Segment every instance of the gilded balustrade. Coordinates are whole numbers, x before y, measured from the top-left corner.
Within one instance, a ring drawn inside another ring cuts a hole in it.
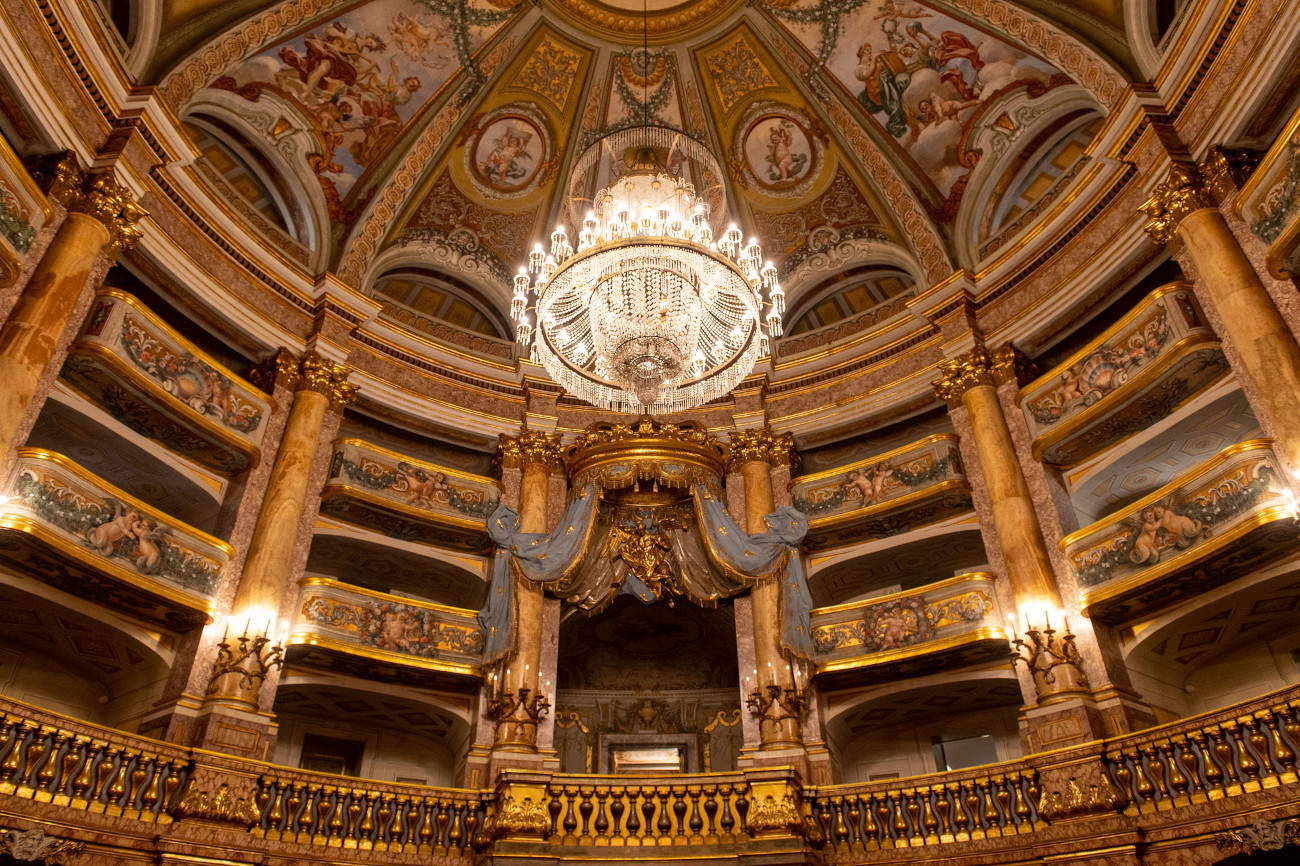
[[[804,791],[811,804],[811,812],[831,849],[867,851],[979,840],[1030,833],[1048,826],[1036,808],[1042,794],[1037,772],[1019,761],[1001,765],[920,777],[899,784],[896,780],[871,784],[831,786]]]
[[[817,656],[817,682],[837,687],[931,671],[947,666],[960,666],[993,658],[1004,658],[1009,651],[1003,617],[998,606],[991,573],[966,573],[928,585],[882,596],[812,610],[812,634]]]
[[[1062,539],[1060,544],[1079,582],[1083,606],[1088,615],[1120,623],[1189,594],[1218,586],[1295,546],[1295,506],[1269,439],[1255,439],[1233,445],[1142,499]]]
[[[499,503],[499,489],[493,479],[424,461],[354,438],[337,439],[326,484],[322,492],[321,513],[400,539],[433,544],[440,547],[485,552],[488,547],[486,521]]]
[[[487,797],[483,792],[363,781],[325,774],[315,774],[280,768],[260,776],[254,796],[258,813],[250,833],[269,840],[307,845],[425,855],[450,855],[472,853],[484,824]]]
[[[1178,282],[1158,287],[1125,316],[1061,364],[1021,389],[1020,398],[1037,458],[1056,465],[1073,465],[1153,424],[1225,374],[1229,370],[1218,339],[1205,320],[1189,283]]]
[[[271,398],[187,340],[131,295],[117,289],[102,288],[80,334],[71,347],[61,375],[66,382],[125,425],[176,452],[221,472],[234,475],[256,464],[272,407]]]
[[[207,621],[223,568],[235,553],[229,544],[183,523],[146,504],[96,476],[63,455],[41,449],[22,448],[4,489],[7,498],[0,512],[0,532],[8,541],[0,547],[0,557],[53,586],[164,626],[182,630]]]
[[[287,643],[291,646],[309,646],[373,662],[466,677],[478,677],[484,638],[477,620],[477,612],[371,590],[322,577],[303,578],[297,619]],[[290,652],[291,660],[298,654]]]
[[[971,509],[970,492],[958,451],[958,440],[954,434],[937,434],[893,450],[840,467],[793,478],[791,492],[792,504],[809,516],[809,533],[805,543],[812,548],[831,547],[873,536],[888,536]]]

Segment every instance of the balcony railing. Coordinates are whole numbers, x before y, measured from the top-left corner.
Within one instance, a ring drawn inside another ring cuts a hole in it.
[[[134,853],[193,836],[154,830],[159,824],[191,823],[207,845],[288,859],[409,863],[408,855],[466,864],[486,854],[553,859],[582,862],[782,854],[806,857],[824,846],[823,859],[842,864],[878,861],[883,850],[924,848],[926,859],[977,855],[995,863],[1022,859],[1026,845],[1048,845],[1061,860],[1159,828],[1164,839],[1204,839],[1206,825],[1228,830],[1258,821],[1262,814],[1293,816],[1300,805],[1296,758],[1300,751],[1300,688],[1292,687],[1235,706],[1143,731],[966,770],[863,783],[804,788],[789,768],[762,768],[719,774],[618,777],[506,770],[492,791],[436,788],[320,774],[156,741],[74,720],[24,703],[0,698],[0,808],[43,823],[47,831]]]
[[[967,573],[923,587],[865,600],[815,609],[812,613],[812,633],[817,656],[817,681],[837,687],[890,677],[905,676],[916,670],[930,672],[944,665],[962,665],[991,658],[1006,658],[1010,652],[993,586],[994,577],[986,573]]]
[[[117,289],[101,289],[85,326],[71,348],[61,376],[67,382],[128,427],[201,464],[231,475],[240,472],[257,463],[272,403],[268,396],[193,345],[130,295]]]
[[[467,677],[478,677],[484,638],[474,611],[378,592],[321,577],[308,577],[303,580],[297,620],[289,640],[291,645],[313,647],[330,653],[348,655],[352,669],[359,663],[402,667]],[[299,654],[291,651],[290,660]]]
[[[807,544],[814,548],[829,547],[870,536],[888,536],[971,509],[969,487],[961,463],[955,434],[937,434],[894,450],[835,469],[797,477],[792,484],[792,504],[810,516]]]
[[[321,511],[336,518],[372,529],[393,538],[479,552],[487,550],[486,519],[498,505],[499,493],[495,480],[419,460],[355,438],[337,439],[328,478],[322,494]]]
[[[1300,163],[1300,110],[1297,110],[1243,186],[1235,205],[1255,236],[1267,246],[1265,261],[1269,271],[1279,278],[1293,278],[1300,274]]]
[[[1025,387],[1020,396],[1037,458],[1056,465],[1072,465],[1153,424],[1229,370],[1218,340],[1207,324],[1188,283],[1173,283],[1156,289],[1122,319],[1059,366]]]
[[[22,448],[5,489],[8,499],[0,515],[0,529],[9,541],[0,547],[0,556],[52,586],[180,631],[206,621],[223,569],[234,553],[230,545],[154,509],[94,475],[62,455],[40,449]]]
[[[1164,608],[1186,594],[1202,591],[1225,582],[1296,545],[1295,510],[1269,439],[1256,439],[1233,445],[1148,496],[1060,541],[1080,585],[1084,607],[1088,615],[1116,622],[1124,621],[1160,606]]]

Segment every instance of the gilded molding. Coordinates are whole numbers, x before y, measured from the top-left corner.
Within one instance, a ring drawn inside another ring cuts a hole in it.
[[[108,231],[109,239],[102,251],[112,260],[139,239],[143,233],[136,223],[148,213],[136,203],[131,192],[110,174],[88,172],[80,168],[73,153],[65,153],[33,168],[33,172],[44,180],[47,195],[61,204],[69,211],[85,214],[102,223]]]
[[[512,437],[504,434],[500,434],[496,461],[504,468],[521,468],[529,464],[538,464],[552,470],[563,469],[563,450],[560,434],[528,430],[522,430],[518,437]]]
[[[545,837],[550,834],[551,819],[546,807],[545,789],[539,787],[534,791],[530,787],[529,792],[536,793],[536,797],[507,790],[504,796],[504,800],[493,820],[490,835],[495,837],[524,835]]]
[[[738,471],[743,464],[751,462],[763,462],[773,467],[786,466],[794,467],[798,459],[792,434],[788,433],[774,433],[769,426],[757,429],[731,432],[728,453],[728,472]]]
[[[1167,244],[1175,238],[1178,226],[1185,217],[1193,211],[1218,207],[1201,174],[1195,166],[1176,162],[1170,166],[1167,178],[1156,187],[1150,197],[1139,207],[1139,211],[1148,217],[1144,228],[1158,244]]]

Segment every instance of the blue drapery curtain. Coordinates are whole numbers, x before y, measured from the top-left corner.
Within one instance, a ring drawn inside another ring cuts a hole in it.
[[[750,580],[778,579],[782,581],[780,612],[782,649],[792,657],[811,661],[814,653],[810,622],[812,602],[801,557],[797,546],[807,534],[808,522],[806,515],[791,506],[781,506],[764,518],[768,531],[751,535],[742,530],[713,491],[702,484],[692,489],[701,534],[709,556],[719,569],[744,576]]]
[[[550,533],[527,533],[520,530],[518,512],[502,503],[487,521],[488,535],[497,547],[492,566],[491,582],[487,599],[478,616],[485,637],[484,664],[493,664],[506,658],[513,649],[516,621],[513,592],[515,568],[528,580],[541,583],[552,582],[565,576],[575,567],[586,552],[599,498],[596,487],[588,485],[570,502],[555,530]]]

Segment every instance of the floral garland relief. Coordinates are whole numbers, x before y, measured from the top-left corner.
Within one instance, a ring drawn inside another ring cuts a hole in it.
[[[317,595],[308,597],[303,603],[302,614],[310,622],[353,633],[361,645],[428,658],[447,652],[471,655],[481,653],[483,646],[483,633],[476,627],[454,625],[440,621],[437,612],[399,603],[376,600],[343,601]]]
[[[446,473],[432,470],[401,460],[393,467],[364,457],[358,462],[348,457],[341,451],[335,453],[330,478],[344,477],[369,489],[399,494],[407,505],[430,510],[451,510],[474,517],[486,519],[497,507],[498,501],[483,491],[457,485],[448,481]]]
[[[864,607],[861,620],[813,628],[813,637],[817,652],[824,654],[840,649],[862,647],[868,652],[878,652],[910,646],[933,639],[941,628],[959,623],[976,623],[982,621],[992,608],[992,600],[984,592],[972,591],[936,601],[915,597]]]

